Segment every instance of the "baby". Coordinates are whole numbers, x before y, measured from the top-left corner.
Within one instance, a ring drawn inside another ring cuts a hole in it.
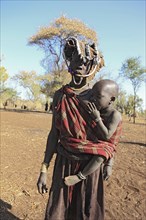
[[[106,142],[110,142],[112,137],[115,133],[120,125],[122,120],[120,112],[117,111],[113,106],[113,104],[118,94],[118,86],[114,81],[104,79],[106,80],[101,80],[96,83],[93,87],[90,92],[90,97],[89,102],[85,101],[84,104],[85,108],[88,112],[93,120],[94,120],[96,124],[95,131],[99,140]],[[94,155],[92,158],[85,167],[84,169],[79,172],[75,175],[67,176],[64,181],[66,185],[70,186],[75,184],[81,181],[86,179],[86,177],[92,173],[100,167],[102,163],[106,161],[106,158],[102,155],[97,154],[99,155]],[[118,135],[120,138],[120,131]],[[117,136],[116,139],[118,138]]]

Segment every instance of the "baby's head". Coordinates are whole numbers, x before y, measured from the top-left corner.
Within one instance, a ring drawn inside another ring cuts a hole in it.
[[[112,80],[106,79],[102,79],[104,80],[101,80],[95,83],[92,89],[93,90],[98,91],[96,92],[104,90],[106,92],[116,97],[118,94],[119,88],[116,82]]]
[[[95,83],[92,89],[91,96],[90,100],[94,102],[96,106],[99,110],[102,109],[106,108],[114,102],[118,94],[119,88],[116,82],[112,80],[107,79],[103,79]]]

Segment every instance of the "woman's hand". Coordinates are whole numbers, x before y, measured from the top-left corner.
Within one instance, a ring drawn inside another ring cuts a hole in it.
[[[46,187],[47,179],[47,173],[41,172],[37,183],[38,192],[41,194],[43,194],[48,192],[48,188]]]

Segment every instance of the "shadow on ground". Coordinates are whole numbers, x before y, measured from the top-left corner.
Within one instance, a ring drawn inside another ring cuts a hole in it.
[[[0,219],[3,220],[21,220],[19,218],[13,215],[10,211],[12,209],[12,205],[0,199]]]
[[[131,144],[135,145],[139,145],[145,147],[146,147],[146,144],[138,142],[124,141],[120,141],[120,143],[128,144],[132,145]]]

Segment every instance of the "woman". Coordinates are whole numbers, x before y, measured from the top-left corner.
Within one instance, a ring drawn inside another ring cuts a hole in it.
[[[55,93],[53,101],[53,112],[52,127],[48,137],[44,160],[42,164],[41,172],[37,183],[39,192],[44,194],[47,190],[46,186],[47,176],[47,170],[54,153],[57,153],[54,169],[51,188],[50,189],[49,198],[46,210],[45,220],[104,220],[104,206],[103,183],[103,171],[102,166],[89,176],[86,180],[79,183],[74,186],[69,186],[65,185],[64,180],[65,176],[73,175],[80,170],[82,170],[91,159],[92,155],[81,153],[72,153],[65,148],[66,140],[73,138],[79,142],[84,139],[87,140],[94,141],[94,135],[89,123],[89,119],[86,113],[80,104],[80,99],[87,100],[90,94],[90,82],[93,78],[95,74],[104,64],[103,57],[98,52],[94,44],[90,45],[79,42],[76,38],[72,37],[67,40],[64,49],[64,56],[68,69],[72,76],[72,79],[69,85],[64,86]],[[106,177],[109,175],[107,167],[105,167],[104,172]]]

